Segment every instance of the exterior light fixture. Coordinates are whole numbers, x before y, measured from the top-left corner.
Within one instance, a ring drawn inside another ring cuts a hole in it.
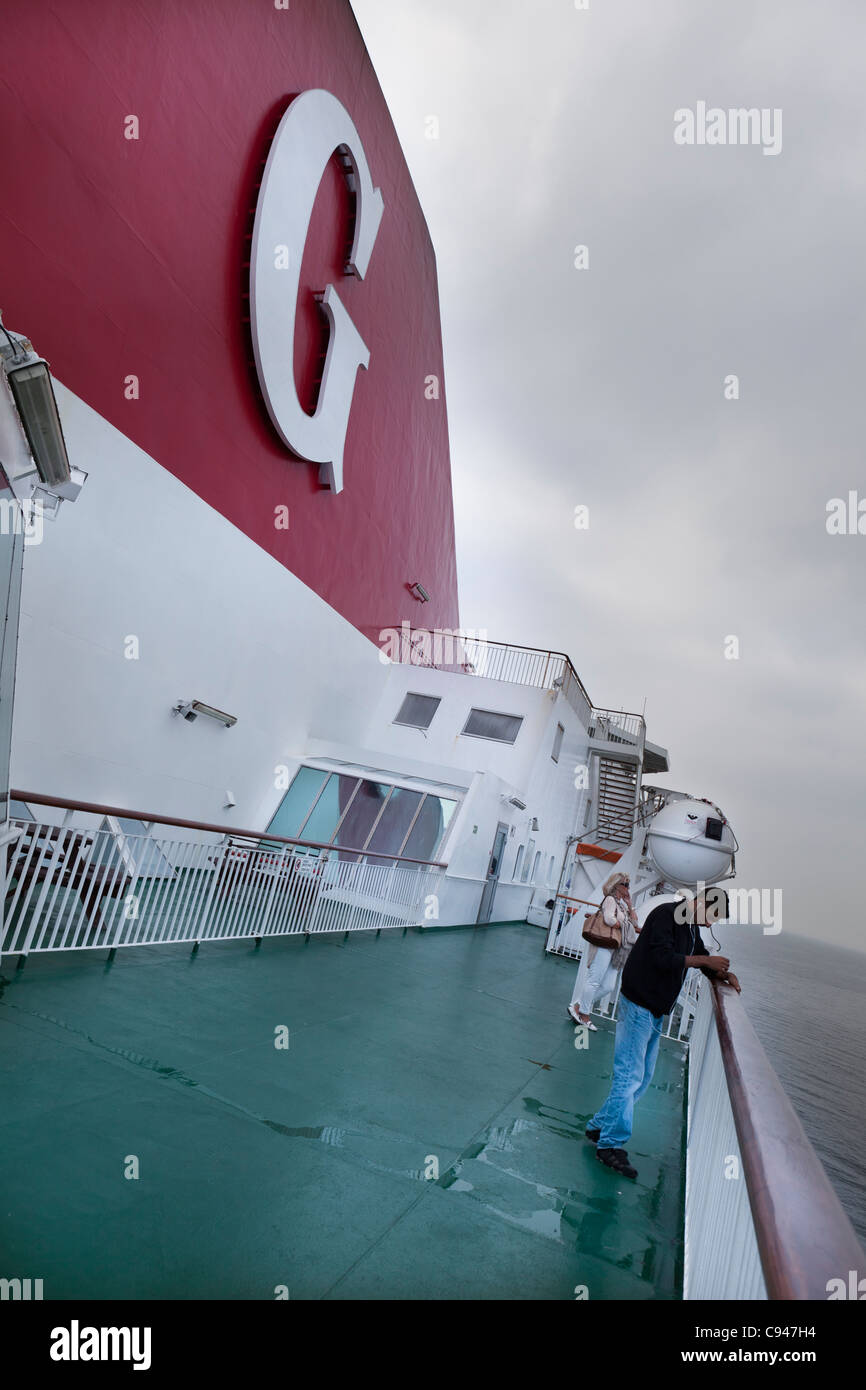
[[[54,519],[58,513],[63,499],[61,495],[45,487],[35,486],[32,492],[32,503],[41,507],[42,515]]]
[[[415,598],[422,602],[429,602],[430,595],[419,582],[416,581],[411,583],[409,587],[411,592]]]
[[[29,340],[5,329],[0,319],[0,330],[7,341],[0,343],[0,358],[27,441],[41,481],[48,488],[57,489],[70,482],[72,474],[48,364],[34,350]]]
[[[189,722],[194,722],[199,715],[209,716],[229,728],[237,724],[237,717],[217,709],[197,700],[187,702],[179,701],[172,709],[172,713],[180,715]]]

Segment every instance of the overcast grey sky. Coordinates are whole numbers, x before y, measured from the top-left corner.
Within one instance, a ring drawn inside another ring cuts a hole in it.
[[[588,12],[565,0],[354,0],[354,8],[398,129],[438,254],[463,624],[495,639],[567,650],[596,704],[646,710],[649,737],[671,749],[669,784],[719,801],[741,841],[738,885],[783,890],[784,928],[863,949],[865,681],[863,610],[866,535],[828,535],[826,503],[855,489],[864,500],[864,230],[866,214],[866,5],[849,0],[590,0]],[[782,149],[773,157],[756,145],[677,145],[674,111],[707,107],[781,108]],[[589,506],[589,529],[574,529],[576,505]],[[727,375],[739,376],[739,400],[724,399]],[[574,269],[574,248],[588,246],[589,268]],[[725,659],[725,638],[739,638],[739,660]]]

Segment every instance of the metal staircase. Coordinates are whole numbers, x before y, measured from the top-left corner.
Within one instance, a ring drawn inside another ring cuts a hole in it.
[[[625,845],[630,844],[633,835],[640,771],[639,765],[633,762],[625,762],[607,757],[599,757],[597,804],[597,841]]]

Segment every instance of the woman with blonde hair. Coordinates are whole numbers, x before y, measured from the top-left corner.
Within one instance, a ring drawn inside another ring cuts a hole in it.
[[[629,894],[630,883],[629,875],[616,871],[604,883],[601,910],[605,923],[609,926],[620,924],[622,946],[613,950],[589,943],[588,958],[588,970],[580,993],[576,982],[568,1013],[573,1021],[593,1031],[598,1031],[590,1018],[591,1010],[597,997],[603,997],[615,988],[618,973],[639,933],[636,916]]]

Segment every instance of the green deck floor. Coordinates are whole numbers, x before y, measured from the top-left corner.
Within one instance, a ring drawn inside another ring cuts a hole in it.
[[[606,1091],[612,1065],[612,1027],[603,1023],[587,1051],[577,1050],[566,1010],[576,967],[543,953],[544,933],[523,923],[490,927],[314,939],[208,945],[192,958],[179,946],[119,951],[112,965],[99,952],[30,958],[22,973],[4,960],[0,1030],[0,1277],[43,1278],[45,1299],[272,1299],[281,1284],[293,1299],[573,1299],[580,1284],[592,1299],[677,1299],[682,1285],[683,1071],[681,1046],[663,1041],[654,1084],[640,1104],[629,1152],[640,1173],[634,1184],[602,1168],[581,1132]],[[288,1051],[273,1046],[280,1025],[290,1029]],[[139,1178],[123,1176],[129,1155],[138,1158]]]

